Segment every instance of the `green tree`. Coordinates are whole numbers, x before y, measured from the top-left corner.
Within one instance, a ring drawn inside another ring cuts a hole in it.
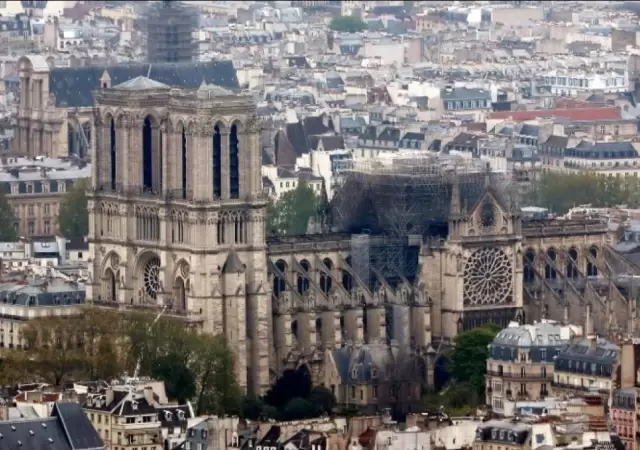
[[[640,206],[639,180],[634,177],[622,178],[600,175],[592,173],[570,173],[548,172],[539,175],[538,179],[532,183],[531,189],[525,196],[525,203],[532,205],[544,207],[557,214],[564,214],[572,207],[589,204],[595,207],[608,207],[625,204],[634,207]]]
[[[310,219],[318,217],[319,198],[311,187],[306,182],[301,181],[294,190],[289,191],[283,194],[279,200],[267,208],[267,232],[271,234],[299,235],[306,233]]]
[[[311,391],[308,398],[309,402],[314,406],[318,414],[331,414],[336,406],[337,402],[335,395],[328,389],[323,386],[315,386]]]
[[[353,33],[361,32],[367,29],[367,24],[360,17],[356,16],[339,16],[333,18],[329,25],[329,28],[334,31],[340,32],[344,32]]]
[[[64,197],[60,205],[58,220],[60,230],[66,238],[84,238],[88,233],[88,204],[86,195],[87,183],[85,180],[78,180],[70,190],[66,192]]]
[[[225,338],[220,335],[197,334],[196,339],[196,350],[192,358],[191,367],[196,378],[197,390],[195,400],[195,404],[198,414],[238,414],[241,410],[242,397],[240,388],[234,376],[234,362],[232,352]]]
[[[451,352],[452,374],[457,384],[466,384],[481,396],[484,392],[485,385],[486,359],[488,355],[488,346],[493,340],[501,328],[494,325],[486,325],[459,334],[455,339],[455,345]]]
[[[13,207],[9,203],[3,190],[0,190],[0,241],[5,242],[12,242],[17,240],[18,236],[14,226],[16,219]]]
[[[181,403],[194,397],[196,393],[196,387],[195,378],[190,368],[184,364],[184,362],[172,355],[163,355],[154,361],[151,374],[154,379],[165,381],[165,389],[169,398],[176,399]]]
[[[317,414],[314,405],[309,401],[305,399],[300,397],[296,397],[291,400],[286,406],[283,412],[283,416],[284,420],[298,420],[310,418],[315,417]]]

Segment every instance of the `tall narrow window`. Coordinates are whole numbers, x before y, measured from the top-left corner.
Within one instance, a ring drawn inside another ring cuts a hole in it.
[[[182,172],[181,176],[182,184],[181,182],[182,196],[183,199],[187,199],[187,172],[187,142],[186,131],[183,125],[181,136],[181,164]]]
[[[217,224],[217,243],[220,244],[224,244],[225,242],[225,224],[223,220],[221,219]]]
[[[230,198],[239,199],[239,145],[238,128],[234,123],[231,127],[229,138],[229,166]]]
[[[153,190],[154,174],[153,148],[152,137],[153,129],[150,116],[148,116],[144,119],[144,123],[142,133],[142,162],[143,166],[142,171],[143,178],[142,183],[143,190],[148,192]]]
[[[110,119],[110,182],[110,186],[112,190],[116,190],[117,168],[117,147],[116,132],[115,121],[112,116]]]
[[[221,187],[222,169],[221,165],[222,139],[220,127],[217,124],[214,128],[213,140],[212,144],[213,150],[213,191],[214,198],[221,198]]]

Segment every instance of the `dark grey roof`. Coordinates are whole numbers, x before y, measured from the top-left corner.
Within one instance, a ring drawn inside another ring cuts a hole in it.
[[[74,284],[60,283],[46,285],[44,281],[42,282],[29,284],[22,284],[12,283],[0,284],[0,304],[23,305],[33,307],[41,307],[63,305],[84,304],[86,296],[85,289]]]
[[[187,405],[174,405],[170,406],[162,406],[158,407],[158,416],[163,428],[174,428],[179,427],[186,428],[188,419],[193,418],[193,410]]]
[[[57,106],[78,107],[88,107],[94,105],[93,92],[101,87],[100,80],[105,72],[109,75],[111,86],[116,86],[137,77],[145,77],[168,86],[196,89],[204,82],[208,84],[213,84],[230,89],[238,89],[239,86],[236,71],[231,61],[211,61],[195,63],[137,64],[106,66],[95,66],[64,68],[55,68],[51,70],[49,77],[49,92],[55,95]]]
[[[582,142],[575,147],[566,149],[565,156],[587,159],[619,159],[634,158],[638,156],[638,152],[633,146],[631,142],[600,142],[596,143]]]
[[[521,129],[519,133],[521,136],[538,137],[540,132],[540,126],[529,124],[523,124]]]
[[[345,347],[338,349],[333,352],[333,358],[335,362],[336,368],[343,383],[354,382],[361,383],[365,383],[370,381],[374,378],[372,370],[383,371],[393,360],[393,356],[389,347],[385,345],[372,344],[356,348]]]
[[[86,416],[79,404],[75,403],[55,403],[51,417],[43,419],[32,420],[0,421],[0,450],[13,450],[21,448],[32,450],[96,450],[105,448],[104,444]]]
[[[588,362],[597,362],[605,364],[611,364],[616,361],[619,350],[618,346],[607,340],[602,338],[597,338],[596,346],[592,346],[592,339],[588,338],[584,338],[567,344],[560,352],[556,361],[565,360],[578,360]]]
[[[567,343],[569,339],[575,337],[575,331],[567,335],[567,328],[558,323],[541,322],[531,325],[523,325],[516,327],[509,327],[500,331],[491,344],[513,347],[527,348],[533,346],[563,346]]]
[[[75,450],[104,449],[104,444],[79,404],[74,402],[59,402],[54,405],[52,413],[52,417],[58,417],[72,448]]]
[[[486,100],[491,99],[491,93],[489,90],[476,88],[456,87],[454,88],[446,88],[441,90],[441,98],[443,101],[460,100]]]
[[[242,273],[245,269],[245,265],[244,265],[235,251],[231,251],[228,255],[222,269],[222,273]]]

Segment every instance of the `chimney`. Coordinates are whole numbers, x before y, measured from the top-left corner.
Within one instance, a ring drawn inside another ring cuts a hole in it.
[[[144,395],[145,399],[149,404],[153,404],[154,400],[153,388],[150,386],[145,386],[144,389]]]
[[[591,335],[587,337],[589,340],[589,345],[590,351],[595,352],[597,349],[597,336],[593,335]]]
[[[620,371],[621,375],[620,384],[620,388],[623,389],[634,387],[636,379],[636,347],[630,340],[621,344],[620,363]]]
[[[587,304],[586,307],[586,316],[585,321],[584,332],[585,336],[589,337],[594,335],[593,323],[592,314],[592,308],[591,304]]]
[[[105,402],[107,406],[112,404],[114,400],[114,393],[113,388],[109,388],[106,390],[105,397]]]

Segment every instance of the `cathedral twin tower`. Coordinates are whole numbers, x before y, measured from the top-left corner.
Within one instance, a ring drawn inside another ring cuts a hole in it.
[[[93,164],[89,233],[92,279],[87,296],[97,304],[157,310],[166,307],[165,314],[176,315],[206,332],[225,334],[235,355],[235,369],[240,385],[259,394],[269,387],[270,345],[272,324],[264,224],[266,202],[262,195],[259,127],[255,117],[255,106],[250,96],[238,96],[220,87],[203,85],[196,91],[176,90],[143,76],[95,93],[95,142],[92,149]]]

